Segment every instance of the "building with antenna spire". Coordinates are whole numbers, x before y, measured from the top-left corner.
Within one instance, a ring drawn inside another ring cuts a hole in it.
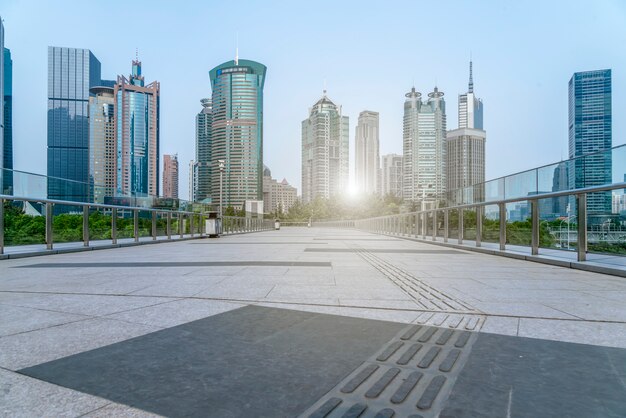
[[[485,151],[486,133],[483,129],[483,102],[474,95],[473,69],[472,61],[470,61],[468,91],[459,95],[458,115],[459,125],[458,129],[452,130],[447,133],[446,147],[447,151],[447,190],[452,191],[485,182]],[[482,184],[473,188],[472,192],[474,200],[481,200],[484,193]]]
[[[446,190],[446,119],[444,95],[437,87],[430,93],[426,102],[422,102],[421,95],[414,87],[405,95],[403,127],[403,198],[407,201],[421,201],[434,202],[443,197]]]
[[[349,118],[342,114],[342,107],[335,104],[328,98],[324,89],[323,96],[309,109],[309,117],[302,122],[302,203],[309,203],[317,197],[329,198],[347,192],[349,169]]]
[[[217,174],[211,176],[211,196],[213,204],[220,205],[220,198],[224,198],[221,203],[224,208],[231,206],[239,210],[243,209],[246,201],[259,201],[263,199],[263,91],[267,68],[263,64],[249,60],[239,59],[237,51],[235,59],[224,63],[209,71],[212,90],[212,107],[210,165],[212,172]],[[220,179],[218,167],[220,159],[224,161],[223,182],[223,191],[220,195]]]

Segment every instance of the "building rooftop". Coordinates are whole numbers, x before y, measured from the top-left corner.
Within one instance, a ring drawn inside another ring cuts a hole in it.
[[[624,278],[451,248],[350,229],[284,227],[276,231],[35,257],[0,260],[0,415],[9,416],[276,416],[448,417],[483,416],[626,416],[626,282]]]

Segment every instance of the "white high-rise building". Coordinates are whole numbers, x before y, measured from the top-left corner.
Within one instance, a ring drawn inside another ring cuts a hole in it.
[[[348,186],[349,160],[349,120],[347,116],[343,116],[341,107],[334,104],[326,95],[325,89],[323,97],[316,102],[309,111],[309,117],[302,122],[302,201],[307,204],[318,196],[326,198],[345,192]]]
[[[467,93],[459,95],[459,128],[448,132],[447,137],[447,188],[451,193],[455,190],[485,182],[485,151],[486,133],[483,129],[483,104],[481,100],[476,98],[473,91],[473,83],[472,64],[470,60],[470,73],[468,89]],[[481,200],[483,193],[483,186],[477,186],[473,191],[473,200]],[[453,200],[455,196],[450,196]]]
[[[403,197],[405,201],[422,201],[435,202],[443,197],[446,189],[446,119],[444,93],[439,91],[437,87],[428,95],[429,99],[424,103],[421,99],[421,94],[413,87],[411,91],[405,95],[403,130]]]
[[[375,193],[378,191],[379,149],[379,113],[365,110],[359,114],[358,123],[356,127],[355,140],[355,156],[356,186],[358,191],[369,194]]]
[[[402,197],[403,187],[402,189],[403,178],[402,180],[403,158],[401,155],[393,154],[390,154],[382,156],[381,161],[380,192],[383,197],[389,195],[400,197]]]

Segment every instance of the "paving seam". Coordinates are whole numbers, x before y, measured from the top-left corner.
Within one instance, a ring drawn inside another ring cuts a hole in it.
[[[424,418],[435,418],[442,411],[459,374],[467,361],[472,347],[478,337],[478,333],[462,330],[454,330],[418,325],[409,325],[402,330],[368,359],[300,415],[300,417],[339,418],[360,411],[360,417],[420,416]]]

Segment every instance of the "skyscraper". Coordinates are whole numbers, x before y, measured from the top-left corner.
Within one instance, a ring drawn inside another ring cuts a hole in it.
[[[156,81],[144,86],[144,78],[141,72],[141,62],[137,60],[132,60],[132,72],[128,79],[123,76],[118,76],[114,89],[115,95],[116,139],[116,181],[117,193],[124,195],[158,196],[159,188],[159,123],[160,83]]]
[[[446,120],[444,94],[435,87],[433,92],[429,93],[429,98],[427,102],[422,102],[420,93],[413,87],[411,91],[405,95],[403,129],[403,198],[407,201],[424,200],[433,202],[442,197],[446,189]]]
[[[612,182],[612,161],[610,152],[598,152],[612,148],[612,114],[611,91],[611,69],[602,70],[581,72],[574,73],[569,82],[569,157],[573,158],[596,152],[596,155],[576,159],[569,173],[570,182],[570,188],[580,188],[606,184]],[[587,196],[587,210],[590,217],[590,223],[602,222],[602,215],[611,214],[611,192],[592,193]]]
[[[116,130],[114,89],[110,87],[97,86],[90,89],[92,95],[89,99],[89,179],[91,190],[90,197],[97,203],[105,203],[105,197],[115,196],[116,178],[116,149],[115,134]]]
[[[279,214],[286,213],[289,209],[297,200],[297,189],[289,184],[285,178],[280,182],[272,178],[270,169],[264,165],[263,195],[264,205],[264,212],[271,212]]]
[[[348,183],[349,163],[349,120],[347,116],[343,116],[341,107],[334,104],[326,95],[325,89],[323,95],[310,109],[309,118],[302,121],[302,199],[305,204],[319,196],[326,198],[337,195],[346,191]]]
[[[88,114],[89,89],[100,84],[101,76],[101,64],[89,49],[81,49],[49,46],[48,51],[48,74],[47,173],[49,177],[71,180],[81,183],[68,182],[64,180],[48,179],[48,198],[75,201],[85,201],[88,197],[88,189],[84,186],[88,183],[89,163],[88,147],[89,143]]]
[[[177,154],[173,155],[164,155],[163,180],[163,197],[169,198],[173,198],[177,199],[179,196],[179,188],[178,161]]]
[[[195,186],[196,188],[194,192],[195,200],[200,201],[211,197],[211,175],[213,171],[211,154],[212,146],[212,132],[213,112],[211,99],[206,98],[201,100],[202,108],[201,112],[196,115],[196,148],[195,171]]]
[[[398,197],[402,197],[403,191],[403,158],[401,155],[393,154],[390,154],[382,156],[381,171],[381,181],[380,192],[383,197],[389,195]]]
[[[7,192],[5,183],[8,172],[2,169],[7,168],[5,162],[6,147],[7,147],[5,136],[5,129],[8,129],[6,118],[8,111],[4,109],[7,106],[5,98],[6,96],[5,92],[7,71],[5,67],[5,51],[9,51],[4,48],[4,28],[1,16],[0,17],[0,95],[0,194],[7,193],[11,194],[9,189]]]
[[[197,182],[197,166],[194,160],[190,160],[189,165],[189,175],[188,179],[189,183],[188,187],[189,189],[189,202],[196,202]]]
[[[211,153],[210,167],[213,172],[218,166],[220,160],[224,160],[223,185],[223,207],[232,206],[238,209],[244,208],[244,202],[248,200],[262,200],[263,196],[263,91],[267,68],[258,62],[236,59],[213,68],[210,72],[212,95]],[[220,205],[220,175],[213,175],[211,179],[211,197],[214,204]]]
[[[378,174],[380,158],[379,153],[379,113],[365,110],[359,114],[358,123],[356,127],[355,140],[355,159],[356,181],[357,190],[369,194],[378,192]]]
[[[446,145],[447,189],[451,191],[476,185],[473,189],[473,200],[478,201],[484,197],[483,186],[478,184],[485,182],[485,151],[486,133],[483,129],[483,104],[481,100],[476,98],[473,89],[472,63],[470,60],[470,71],[468,89],[467,93],[459,95],[459,103],[458,112],[459,128],[447,132]]]
[[[2,185],[1,193],[8,194],[13,194],[13,175],[12,171],[13,167],[12,115],[12,62],[10,50],[4,47],[3,51],[2,76],[3,90],[2,98],[3,116],[2,118],[3,132],[0,142],[2,160],[0,163],[0,167],[5,169],[3,173],[0,173],[0,185]]]

